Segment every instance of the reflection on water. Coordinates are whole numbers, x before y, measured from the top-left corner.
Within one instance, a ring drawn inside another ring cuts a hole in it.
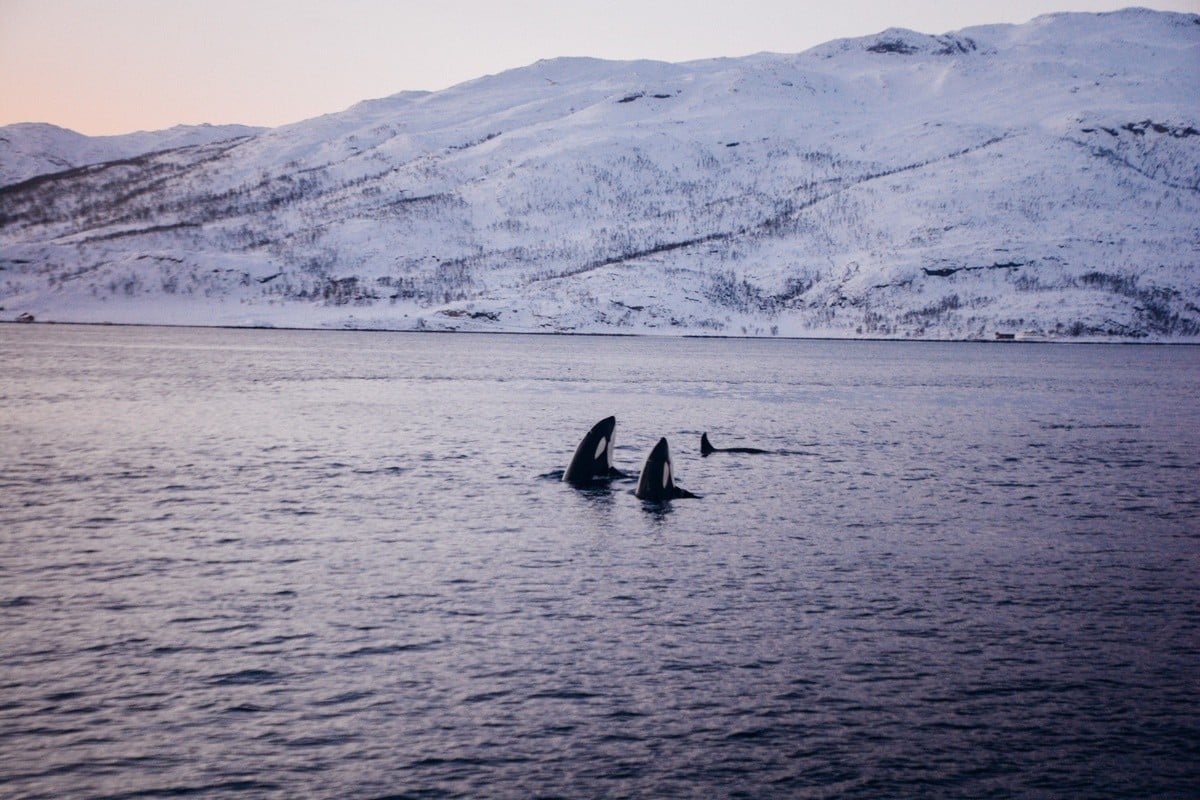
[[[27,326],[1,326],[0,503],[0,781],[12,797],[204,795],[300,796],[1194,796],[1198,791],[1195,668],[1200,654],[1200,440],[1200,350],[1191,347],[1047,346],[479,336]],[[584,431],[607,414],[618,416],[616,463],[632,477],[583,491],[562,484],[561,472]],[[669,437],[678,482],[703,497],[648,507],[632,495],[640,465],[659,436]],[[719,446],[769,448],[771,454],[699,454],[703,431]]]

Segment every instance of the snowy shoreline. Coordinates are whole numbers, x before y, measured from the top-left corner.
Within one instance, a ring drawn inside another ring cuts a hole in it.
[[[93,322],[54,320],[37,320],[25,322],[14,319],[0,319],[0,324],[12,326],[170,328],[206,330],[344,333],[393,333],[429,335],[568,337],[590,338],[693,339],[764,341],[880,342],[926,344],[1069,345],[1106,345],[1200,346],[1200,337],[1161,339],[1129,339],[1094,337],[1068,338],[1035,338],[1018,336],[1012,339],[986,338],[943,339],[822,335],[788,336],[739,335],[698,332],[640,332],[503,330],[436,328],[336,327],[283,326],[260,324],[256,325],[143,322]]]

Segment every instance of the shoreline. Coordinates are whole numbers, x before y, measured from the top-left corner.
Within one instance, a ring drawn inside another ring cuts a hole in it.
[[[0,324],[16,326],[64,326],[238,330],[290,331],[352,333],[401,333],[405,334],[573,337],[688,339],[739,340],[757,341],[880,342],[927,344],[1066,345],[1195,346],[1200,346],[1200,338],[1180,340],[1154,340],[1123,338],[943,338],[879,337],[855,336],[842,337],[825,335],[803,336],[776,336],[688,333],[641,333],[553,331],[427,329],[348,327],[341,328],[327,327],[217,324],[212,325],[123,322],[106,322],[0,319]]]

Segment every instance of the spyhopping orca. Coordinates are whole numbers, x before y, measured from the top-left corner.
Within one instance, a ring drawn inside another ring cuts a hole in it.
[[[648,456],[641,472],[635,494],[637,498],[649,501],[660,501],[681,498],[693,498],[697,496],[675,485],[672,466],[666,437],[660,439]]]
[[[561,480],[577,486],[587,485],[598,481],[624,477],[624,473],[613,468],[612,461],[614,444],[615,416],[609,416],[594,425],[580,442]]]
[[[716,448],[712,446],[706,432],[702,434],[701,443],[701,452],[702,456],[707,456],[714,452],[746,453],[747,454],[769,454],[771,451],[756,448],[744,447]]]

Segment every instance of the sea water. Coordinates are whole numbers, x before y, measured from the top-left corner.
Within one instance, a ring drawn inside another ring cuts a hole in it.
[[[1200,347],[513,336],[6,325],[0,328],[0,791],[10,798],[169,797],[1197,797],[1200,780]],[[579,491],[558,480],[582,434],[604,416],[617,415],[616,462],[630,478]],[[645,505],[631,494],[642,460],[660,436],[669,439],[677,482],[700,498]],[[699,454],[705,430],[717,447],[755,447],[772,452]]]

